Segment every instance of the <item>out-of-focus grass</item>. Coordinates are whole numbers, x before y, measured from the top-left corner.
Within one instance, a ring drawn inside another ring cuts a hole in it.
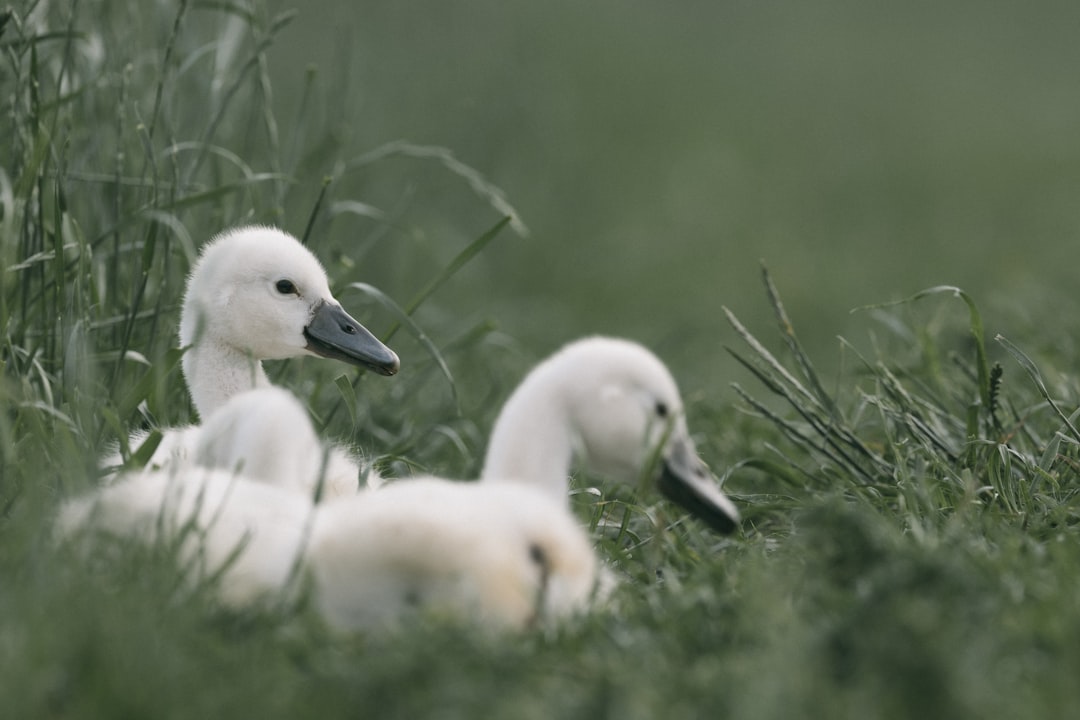
[[[0,691],[11,717],[197,716],[570,717],[1064,717],[1078,705],[1077,439],[1063,419],[1076,411],[1076,304],[1064,293],[1076,208],[1068,192],[1076,144],[1068,30],[1069,5],[1058,16],[970,5],[696,5],[479,3],[341,7],[284,14],[260,4],[98,2],[30,3],[1,13],[0,136],[12,139],[0,162]],[[355,285],[365,282],[404,308],[438,283],[414,316],[428,341],[397,333],[403,372],[388,381],[315,360],[275,364],[273,376],[305,400],[323,431],[358,444],[394,474],[416,466],[459,477],[476,473],[497,406],[537,355],[587,330],[646,339],[677,370],[700,448],[745,510],[743,535],[720,539],[655,498],[615,492],[598,500],[579,477],[573,505],[623,582],[609,606],[553,632],[503,638],[430,622],[391,636],[330,637],[306,608],[223,614],[205,592],[181,592],[168,549],[119,546],[76,557],[49,542],[49,521],[60,499],[95,484],[95,459],[107,441],[137,426],[191,419],[173,348],[180,290],[197,246],[224,225],[271,221],[309,239],[345,305],[380,334],[399,319]],[[479,239],[513,208],[532,234]],[[911,296],[942,283],[963,286],[855,314],[848,308]],[[345,27],[349,60],[322,56],[334,27]],[[776,282],[761,293],[757,257],[766,256]]]
[[[496,2],[316,3],[297,20],[270,60],[283,87],[296,85],[307,62],[317,59],[322,87],[342,100],[342,134],[360,145],[398,138],[448,146],[508,191],[533,232],[529,242],[500,244],[466,275],[489,289],[490,312],[517,335],[546,350],[562,336],[600,329],[668,344],[679,374],[719,392],[736,368],[725,360],[709,371],[727,328],[719,308],[726,304],[750,322],[765,322],[752,269],[764,258],[786,291],[791,312],[824,365],[835,367],[835,335],[864,333],[867,324],[844,313],[850,308],[905,297],[918,288],[958,284],[995,311],[1071,285],[1070,268],[1080,262],[1075,180],[1080,152],[1080,98],[1074,72],[1080,53],[1072,35],[1080,9],[1063,2],[860,2],[680,3],[677,7],[647,2]],[[469,191],[437,172],[401,160],[355,180],[361,184],[390,172],[413,178],[422,213],[456,212]],[[460,312],[470,312],[466,285],[451,293]],[[327,42],[327,22],[341,29]]]

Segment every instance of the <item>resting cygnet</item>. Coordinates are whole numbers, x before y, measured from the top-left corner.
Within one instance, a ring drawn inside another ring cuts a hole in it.
[[[249,479],[295,490],[310,498],[346,496],[357,492],[356,472],[340,472],[334,465],[340,458],[334,446],[325,446],[316,435],[305,408],[293,394],[283,388],[268,386],[238,394],[212,413],[201,426],[194,440],[193,463],[203,467],[232,471]]]
[[[163,470],[124,473],[112,483],[62,504],[55,526],[58,539],[70,539],[82,532],[102,533],[144,544],[178,543],[178,566],[183,568],[190,587],[221,574],[213,587],[224,605],[240,608],[265,598],[277,599],[288,587],[288,581],[301,555],[314,504],[295,490],[260,481],[248,480],[229,471],[186,465]],[[79,538],[79,550],[88,551],[94,548],[93,537]]]
[[[179,336],[181,346],[189,348],[182,358],[183,374],[196,409],[204,421],[232,397],[247,390],[270,386],[260,361],[312,355],[332,358],[370,369],[381,375],[394,375],[400,366],[397,356],[344,311],[330,291],[325,271],[311,252],[292,236],[274,228],[254,226],[223,232],[205,246],[189,277],[183,303]],[[198,425],[167,430],[147,465],[151,468],[186,462],[198,440]],[[333,486],[356,486],[360,468],[345,450],[334,448],[331,463],[336,480]],[[146,439],[147,432],[133,434],[129,445],[135,449]],[[103,461],[105,467],[120,465],[120,454],[114,454]]]
[[[620,338],[590,337],[570,343],[535,367],[514,391],[500,413],[491,436],[481,477],[483,482],[524,482],[541,486],[553,497],[566,498],[570,471],[575,460],[603,481],[641,485],[643,480],[721,533],[731,533],[739,523],[739,511],[719,488],[709,469],[698,457],[685,420],[683,406],[675,381],[663,363],[642,345]]]
[[[219,599],[229,607],[244,607],[261,600],[291,600],[299,584],[290,584],[298,569],[310,579],[313,604],[331,627],[343,631],[389,628],[420,613],[471,621],[496,629],[524,629],[540,623],[551,623],[586,608],[596,580],[596,560],[587,537],[565,507],[533,488],[513,485],[493,486],[437,480],[403,481],[318,506],[293,490],[216,469],[187,466],[177,472],[155,471],[125,474],[114,483],[63,505],[56,525],[62,538],[83,530],[101,531],[142,543],[178,542],[180,564],[192,585],[214,576]]]
[[[586,610],[597,581],[597,561],[588,537],[562,502],[556,502],[538,489],[522,485],[496,486],[428,478],[397,481],[379,489],[319,506],[307,554],[307,566],[313,579],[314,603],[331,626],[347,630],[392,625],[418,611],[472,620],[491,627],[521,629],[540,623],[548,623]]]

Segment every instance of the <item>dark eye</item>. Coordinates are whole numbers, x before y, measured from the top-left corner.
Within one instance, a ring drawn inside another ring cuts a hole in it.
[[[658,417],[664,418],[668,416],[669,410],[667,404],[662,401],[657,401],[655,407],[655,411]]]
[[[547,559],[546,554],[542,547],[535,543],[529,545],[529,552],[530,560],[538,565],[542,568],[546,569],[547,565]]]
[[[293,282],[287,279],[278,280],[275,286],[277,291],[281,294],[285,295],[292,294],[299,294],[296,287]]]

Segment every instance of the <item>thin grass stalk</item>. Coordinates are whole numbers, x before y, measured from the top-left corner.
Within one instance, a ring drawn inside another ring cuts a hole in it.
[[[824,421],[812,410],[800,404],[788,388],[733,350],[725,347],[730,354],[773,392],[786,400],[796,413],[810,425],[835,455],[830,456],[841,466],[846,467],[854,474],[862,477],[865,483],[875,483],[877,478],[856,461],[843,446],[856,450],[871,461],[879,470],[887,472],[890,465],[870,450],[851,433],[832,424],[831,420]],[[816,399],[810,398],[816,404]]]
[[[835,423],[840,421],[840,413],[835,403],[822,386],[812,363],[802,347],[795,334],[794,328],[782,302],[778,291],[766,266],[762,263],[761,268],[762,276],[769,300],[777,318],[781,335],[796,361],[805,379],[809,383],[814,395]]]
[[[978,397],[982,405],[987,427],[993,426],[991,409],[994,403],[991,396],[990,369],[985,343],[983,324],[978,308],[971,296],[959,287],[951,286],[936,286],[921,291],[907,298],[898,301],[856,308],[856,311],[881,308],[911,303],[932,295],[947,294],[960,298],[968,308],[969,318],[969,329],[975,344],[976,356],[976,372]]]
[[[838,467],[846,467],[847,463],[841,456],[834,453],[830,446],[817,444],[812,438],[805,435],[792,423],[778,415],[743,389],[737,383],[733,383],[732,387],[741,398],[750,405],[757,412],[776,426],[791,440],[797,445],[813,453],[820,453]]]
[[[508,223],[511,218],[505,217],[468,245],[453,258],[450,263],[413,297],[407,307],[403,310],[376,289],[363,283],[354,283],[349,286],[370,294],[395,312],[399,318],[384,335],[383,342],[389,342],[403,324],[411,330],[416,338],[422,342],[436,361],[445,376],[450,381],[455,405],[460,413],[456,389],[449,371],[437,349],[412,321],[411,317],[433,293],[462,268],[497,236]],[[336,414],[338,405],[329,411],[326,420],[327,424]],[[358,373],[352,384],[353,392],[357,389],[362,374]]]
[[[721,307],[729,323],[743,340],[765,364],[775,372],[785,382],[793,388],[805,399],[815,404],[820,404],[816,397],[804,387],[775,357],[738,319],[727,307]],[[731,349],[726,348],[730,354]],[[773,392],[779,392],[778,388]]]
[[[126,134],[126,111],[131,73],[131,66],[127,65],[121,74],[115,130],[116,134],[116,148],[114,160],[114,187],[111,200],[113,231],[109,234],[112,239],[112,250],[109,266],[109,277],[119,279],[121,238],[119,227],[122,215],[122,179],[125,173],[125,155],[122,141]],[[114,344],[119,341],[118,327],[111,332]]]
[[[1009,352],[1025,371],[1045,400],[1057,415],[1074,439],[1080,442],[1080,432],[1069,418],[1051,397],[1044,383],[1040,372],[1034,362],[1015,345],[999,333],[994,339],[999,343]]]
[[[258,85],[262,95],[263,123],[266,129],[269,148],[268,156],[270,171],[278,176],[284,176],[281,159],[282,154],[278,126],[273,111],[273,97],[272,86],[270,81],[267,55],[265,51],[258,53]],[[274,204],[276,213],[283,213],[287,183],[279,180],[275,185],[275,193]]]
[[[313,230],[314,226],[326,197],[329,188],[333,181],[331,177],[325,177],[321,184],[319,193],[314,203],[303,232],[300,238],[302,244],[306,246]]]
[[[288,175],[295,175],[297,169],[300,164],[302,155],[302,140],[307,137],[309,129],[308,119],[309,111],[313,104],[314,87],[317,73],[313,66],[309,66],[305,72],[304,81],[297,106],[293,134],[289,146],[288,155],[286,162]]]
[[[519,236],[525,237],[529,234],[529,230],[518,213],[506,198],[501,189],[491,183],[477,170],[459,160],[452,151],[444,147],[419,145],[403,140],[389,142],[356,157],[346,163],[343,172],[351,172],[383,159],[398,155],[412,158],[437,160],[450,172],[465,180],[477,195],[485,200],[500,214],[511,218],[511,226]]]
[[[225,117],[226,111],[249,74],[259,67],[259,59],[276,40],[276,35],[297,16],[296,10],[278,14],[271,23],[266,36],[258,41],[252,54],[241,67],[237,76],[223,94],[223,98],[219,106],[211,117],[199,141],[203,148],[196,156],[185,176],[185,184],[190,183],[198,174],[208,154],[207,150],[217,132],[218,127]]]
[[[180,35],[181,25],[188,10],[189,0],[180,0],[170,33],[166,41],[159,72],[151,114],[146,132],[148,138],[152,140],[155,133],[160,113],[166,80],[169,76],[169,66],[176,44],[177,39]],[[145,161],[149,156],[144,159],[143,171],[139,174],[145,176],[146,167]]]
[[[449,383],[455,406],[460,415],[460,408],[455,381],[449,367],[438,348],[418,325],[412,319],[407,311],[401,307],[380,290],[366,283],[356,282],[350,283],[347,287],[361,292],[375,299],[397,316],[400,324],[407,328],[414,337],[429,353]],[[335,406],[327,418],[327,423],[332,418],[338,406]]]

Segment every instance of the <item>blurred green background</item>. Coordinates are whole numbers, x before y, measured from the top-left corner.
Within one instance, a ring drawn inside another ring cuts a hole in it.
[[[395,139],[445,146],[504,190],[532,232],[526,239],[502,236],[444,290],[442,306],[464,315],[489,316],[539,354],[586,331],[628,335],[654,345],[693,386],[725,385],[731,378],[720,346],[733,339],[720,311],[725,304],[752,326],[770,322],[758,275],[759,258],[771,268],[802,338],[827,364],[836,358],[835,334],[855,333],[853,307],[902,298],[937,283],[960,285],[986,310],[990,335],[1071,294],[1080,253],[1080,4],[1069,2],[688,2],[598,1],[336,2],[312,0],[280,36],[270,54],[276,106],[283,129],[296,114],[309,64],[317,67],[317,94],[347,156]],[[408,205],[410,243],[386,241],[371,253],[381,287],[401,298],[497,217],[438,165],[396,158],[373,165],[346,190],[382,209]],[[295,6],[274,0],[275,12]]]

